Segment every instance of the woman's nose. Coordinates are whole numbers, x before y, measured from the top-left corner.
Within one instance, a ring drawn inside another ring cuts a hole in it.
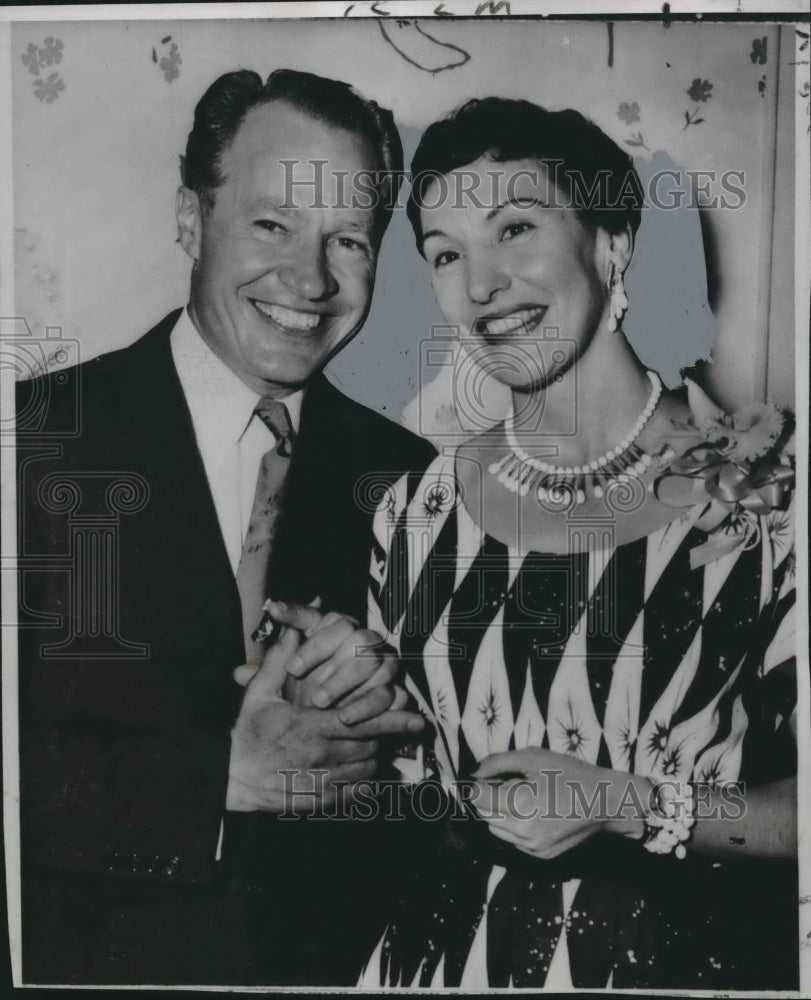
[[[510,279],[506,271],[490,259],[468,257],[467,289],[470,300],[482,305],[491,301],[498,293],[509,287]]]
[[[310,245],[300,248],[299,252],[279,269],[279,279],[298,296],[309,301],[318,301],[331,297],[338,289],[338,284],[331,270],[325,249],[320,245]]]

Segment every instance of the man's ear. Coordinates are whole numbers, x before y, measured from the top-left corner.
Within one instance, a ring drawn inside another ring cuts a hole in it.
[[[202,234],[202,207],[197,193],[181,185],[176,193],[176,217],[178,233],[178,240],[188,255],[195,261],[199,258],[201,250]]]

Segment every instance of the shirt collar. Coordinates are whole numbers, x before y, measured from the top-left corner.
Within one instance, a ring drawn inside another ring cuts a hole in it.
[[[256,405],[261,397],[246,385],[210,348],[199,334],[185,307],[170,335],[170,344],[174,362],[190,412],[201,451],[211,454],[219,454],[238,443],[250,423]],[[303,389],[284,398],[294,431],[298,432]]]

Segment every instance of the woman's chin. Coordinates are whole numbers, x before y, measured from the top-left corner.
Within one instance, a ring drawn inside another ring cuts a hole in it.
[[[543,391],[555,382],[556,376],[550,373],[534,373],[530,376],[526,370],[518,371],[513,367],[498,364],[480,365],[485,374],[511,391],[527,394]]]
[[[485,374],[513,390],[528,392],[544,390],[563,378],[561,373],[572,366],[572,351],[566,351],[562,345],[553,342],[548,350],[546,344],[528,340],[524,341],[506,340],[497,346],[479,342],[465,346],[468,358]]]

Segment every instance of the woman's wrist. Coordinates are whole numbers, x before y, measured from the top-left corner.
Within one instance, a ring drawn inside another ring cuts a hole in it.
[[[654,784],[647,777],[631,774],[624,774],[612,783],[609,798],[609,813],[605,828],[610,833],[635,840],[642,840],[646,832],[646,819],[654,792]]]

